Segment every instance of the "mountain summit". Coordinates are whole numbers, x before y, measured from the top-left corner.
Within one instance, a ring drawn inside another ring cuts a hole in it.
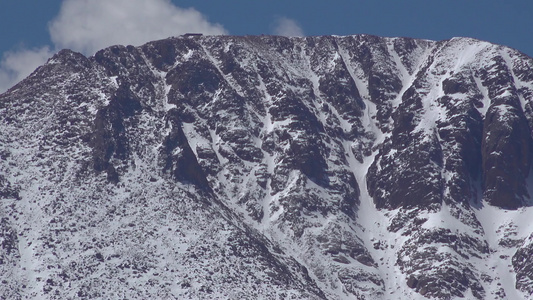
[[[435,41],[360,35],[293,38],[266,36],[185,36],[156,41],[137,47],[113,46],[88,57],[65,49],[0,98],[0,299],[277,299],[525,299],[533,295],[533,205],[532,142],[533,114],[533,60],[518,51],[470,38]]]

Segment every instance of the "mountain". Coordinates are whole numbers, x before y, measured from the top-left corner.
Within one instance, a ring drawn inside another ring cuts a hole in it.
[[[435,41],[360,35],[293,38],[266,36],[182,36],[151,42],[139,47],[112,46],[89,57],[63,49],[23,81],[0,96],[0,297],[7,299],[261,299],[527,299],[533,294],[533,207],[532,195],[533,60],[516,50],[469,38]]]

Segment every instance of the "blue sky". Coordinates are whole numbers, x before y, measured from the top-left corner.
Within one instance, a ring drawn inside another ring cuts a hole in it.
[[[152,40],[191,31],[213,34],[253,35],[258,34],[302,35],[346,35],[363,33],[384,36],[403,36],[436,40],[446,39],[457,36],[467,36],[513,47],[533,57],[533,0],[448,0],[444,1],[422,0],[335,0],[331,1],[275,0],[268,1],[238,0],[215,1],[159,0],[0,0],[0,7],[0,92],[21,79],[61,48],[69,48],[90,55],[99,49],[114,44],[140,44]]]

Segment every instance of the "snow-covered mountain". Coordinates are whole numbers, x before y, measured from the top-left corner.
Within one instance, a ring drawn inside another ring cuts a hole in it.
[[[152,42],[140,47],[113,46],[88,57],[65,49],[0,98],[0,299],[278,299],[529,299],[533,293],[533,179],[532,168],[533,88],[533,59],[512,49],[468,38],[434,41],[361,35],[290,38],[267,36],[183,36]]]

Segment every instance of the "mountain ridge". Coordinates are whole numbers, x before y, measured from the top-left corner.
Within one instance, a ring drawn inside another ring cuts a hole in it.
[[[139,46],[114,46],[100,51],[90,58],[68,50],[61,51],[28,78],[0,96],[0,109],[3,126],[1,135],[2,257],[14,267],[3,266],[7,287],[1,290],[4,297],[87,298],[118,298],[123,297],[200,298],[208,296],[224,298],[380,299],[403,298],[525,298],[533,291],[531,265],[526,258],[531,251],[530,200],[531,137],[533,84],[532,59],[511,49],[464,37],[438,42],[423,40],[358,35],[343,37],[290,38],[266,36],[175,37]],[[109,281],[105,285],[95,274],[104,274]],[[77,259],[84,268],[71,265]]]

